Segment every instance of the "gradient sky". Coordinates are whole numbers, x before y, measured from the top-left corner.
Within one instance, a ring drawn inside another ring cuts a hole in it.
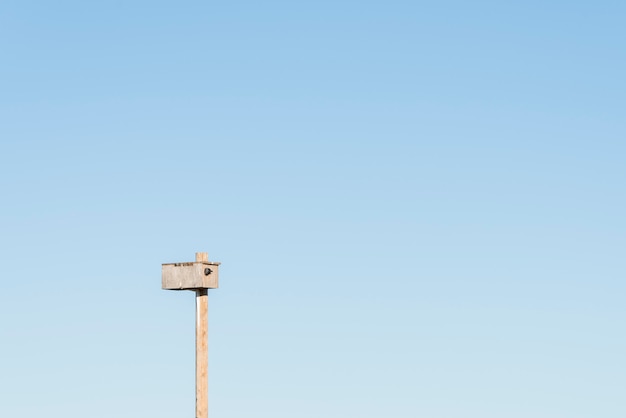
[[[210,415],[215,418],[623,418],[626,414],[626,303],[626,149],[625,96],[626,4],[622,1],[244,1],[5,1],[0,4],[0,257],[2,263],[0,305],[0,416],[19,418],[164,418],[194,416],[194,294],[160,290],[160,263],[192,260],[197,250],[222,263],[219,290],[210,292]]]

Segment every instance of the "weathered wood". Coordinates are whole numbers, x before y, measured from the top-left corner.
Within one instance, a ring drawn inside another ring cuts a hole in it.
[[[186,289],[195,291],[196,295],[196,418],[208,418],[208,293],[207,289],[218,288],[218,268],[220,263],[208,262],[208,253],[196,253],[196,262],[162,264],[162,289],[179,290]]]
[[[196,258],[196,262],[208,262],[208,253],[202,252],[198,252],[196,253],[195,254]]]
[[[168,290],[179,290],[212,289],[218,288],[219,267],[220,263],[203,260],[202,261],[179,263],[170,263],[162,265],[162,288]]]
[[[206,289],[198,289],[196,292],[196,418],[208,418],[208,293]]]

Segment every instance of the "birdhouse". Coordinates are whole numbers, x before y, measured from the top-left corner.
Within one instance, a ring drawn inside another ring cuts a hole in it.
[[[214,289],[218,288],[218,284],[219,262],[209,262],[207,253],[196,253],[196,262],[186,262],[162,264],[162,289],[171,290],[186,290],[209,289]]]

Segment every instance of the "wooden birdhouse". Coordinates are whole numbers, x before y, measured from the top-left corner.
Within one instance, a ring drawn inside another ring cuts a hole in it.
[[[219,262],[209,262],[207,253],[196,253],[196,262],[187,262],[162,264],[162,289],[171,290],[185,290],[214,289],[218,288]]]

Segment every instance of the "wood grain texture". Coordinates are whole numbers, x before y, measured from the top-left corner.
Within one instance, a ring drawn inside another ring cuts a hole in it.
[[[193,290],[203,288],[218,288],[219,276],[219,263],[215,262],[202,261],[200,262],[170,263],[162,265],[162,288],[168,290]],[[205,273],[207,268],[211,271],[208,275]]]
[[[196,262],[208,262],[208,253],[202,252],[198,252],[196,253],[195,254],[196,258]]]
[[[196,292],[196,418],[208,418],[208,293],[206,289],[198,289]]]

